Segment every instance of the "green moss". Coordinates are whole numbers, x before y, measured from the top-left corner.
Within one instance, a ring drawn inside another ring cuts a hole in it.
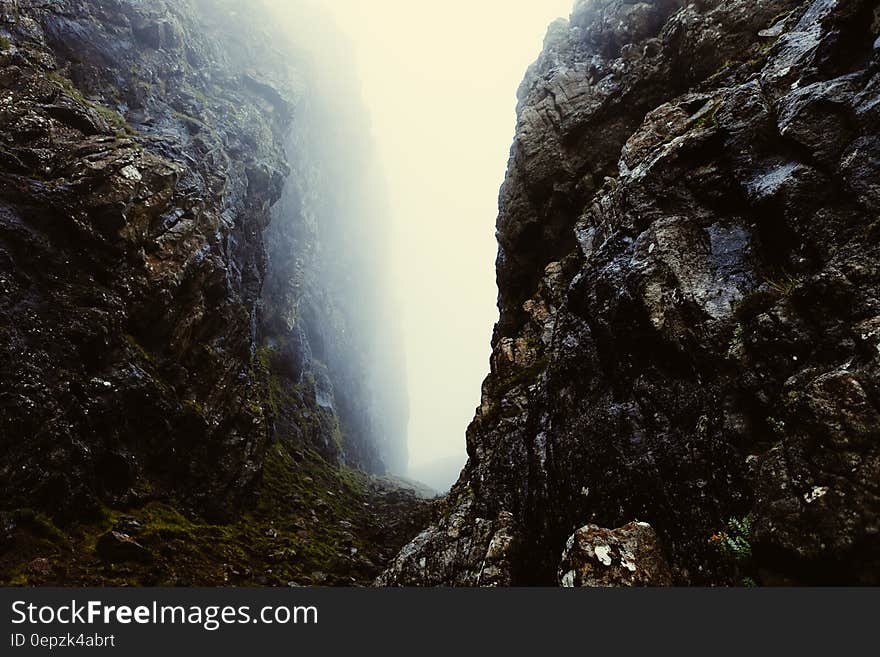
[[[21,573],[17,573],[10,578],[8,582],[8,586],[13,587],[25,587],[29,586],[29,580],[26,574]]]
[[[257,350],[256,359],[258,376],[266,382],[267,395],[266,402],[273,417],[277,417],[281,414],[283,406],[291,402],[291,388],[287,386],[280,376],[274,373],[271,366],[272,359],[275,355],[275,351],[265,346]]]
[[[268,346],[262,345],[255,350],[255,359],[259,366],[266,370],[270,369],[274,357],[278,356],[278,350]]]
[[[7,38],[1,35],[0,36],[0,52],[8,50],[13,46],[12,42]]]
[[[18,513],[23,525],[16,540],[24,543],[5,553],[0,550],[0,584],[14,582],[18,573],[26,573],[28,583],[113,586],[132,585],[284,585],[288,583],[369,583],[378,573],[377,566],[412,516],[405,497],[377,493],[397,486],[337,463],[331,453],[345,442],[344,431],[334,411],[316,405],[313,378],[297,385],[284,375],[279,350],[265,346],[256,350],[249,369],[254,382],[245,405],[255,413],[274,413],[276,425],[291,430],[266,450],[263,465],[243,508],[227,510],[233,520],[226,524],[211,521],[192,512],[186,501],[162,495],[162,486],[139,485],[138,504],[101,509],[89,520],[62,532],[45,516],[26,510]],[[111,529],[128,533],[149,553],[150,558],[136,563],[107,561],[98,554],[99,539]],[[133,335],[125,335],[126,347],[145,363],[154,359]],[[31,574],[27,567],[35,558],[48,559],[52,565],[49,571]],[[202,417],[206,410],[197,399],[187,399],[181,405]],[[376,516],[384,511],[395,517],[377,533]],[[411,535],[402,536],[390,549],[398,549],[416,533],[416,524]],[[330,574],[328,580],[317,572]]]
[[[166,504],[154,502],[137,511],[137,517],[145,528],[141,538],[146,542],[152,542],[152,539],[158,539],[162,541],[173,539],[184,539],[195,544],[198,539],[197,532],[198,526],[189,520],[178,511]]]
[[[205,409],[203,404],[197,400],[193,399],[187,399],[182,402],[184,406],[196,414],[202,416],[205,414]]]
[[[519,369],[510,375],[499,380],[495,385],[495,392],[506,392],[520,385],[530,385],[537,382],[549,365],[549,359],[545,357],[540,357],[530,365]]]
[[[783,11],[772,18],[765,29],[770,29],[781,21],[786,19],[792,15],[795,10],[793,9],[791,10]]]
[[[267,453],[263,472],[248,509],[236,514],[236,521],[226,524],[213,523],[186,511],[184,505],[173,499],[155,500],[136,506],[102,510],[98,519],[71,529],[69,536],[56,529],[46,517],[24,509],[16,514],[26,522],[29,531],[52,536],[53,542],[31,542],[32,551],[17,549],[10,553],[17,561],[0,563],[0,584],[12,585],[59,583],[54,575],[40,576],[28,574],[27,565],[36,557],[49,557],[53,564],[64,564],[53,572],[64,573],[62,583],[69,585],[248,585],[253,584],[284,585],[289,582],[326,583],[315,572],[332,574],[332,581],[351,583],[351,576],[365,584],[378,574],[374,566],[364,566],[351,559],[353,549],[379,564],[379,542],[387,537],[369,539],[384,498],[371,497],[372,486],[389,486],[362,472],[329,463],[313,450],[292,451],[279,442],[272,445]],[[152,555],[148,563],[113,563],[102,560],[95,550],[100,537],[113,527],[128,532]],[[412,536],[405,536],[395,548]]]
[[[205,93],[198,89],[190,85],[184,85],[183,90],[204,105],[210,104],[211,100]]]
[[[116,131],[128,134],[134,134],[133,130],[119,113],[107,107],[86,98],[73,84],[70,80],[54,72],[49,72],[46,77],[61,87],[66,94],[78,102],[92,109],[108,123],[111,127],[116,128]]]
[[[120,131],[125,132],[131,132],[131,128],[120,114],[116,111],[96,103],[90,103],[91,107],[110,125]]]
[[[707,79],[707,82],[713,82],[727,72],[734,66],[734,62],[730,61],[726,61]]]
[[[208,125],[199,119],[192,116],[179,111],[172,111],[172,115],[179,120],[186,124],[190,124],[199,128],[200,129],[209,129]]]
[[[719,128],[719,124],[717,116],[724,102],[718,102],[713,105],[713,107],[705,113],[695,122],[694,127],[698,129]]]
[[[71,81],[55,72],[47,72],[47,78],[60,86],[65,93],[82,104],[91,104],[72,83]]]
[[[766,44],[754,46],[750,51],[753,55],[747,59],[745,63],[750,69],[755,70],[764,66],[773,48],[774,42],[772,41]]]
[[[31,509],[20,509],[13,512],[13,518],[16,523],[26,527],[35,535],[48,540],[51,542],[61,544],[67,541],[67,535],[56,527],[52,520],[44,514],[35,511]]]

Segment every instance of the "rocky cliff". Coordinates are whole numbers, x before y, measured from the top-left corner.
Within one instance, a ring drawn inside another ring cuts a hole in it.
[[[260,3],[152,0],[1,0],[0,5],[0,511],[0,580],[40,582],[250,582],[262,562],[279,563],[269,581],[306,577],[327,567],[362,578],[375,566],[354,563],[362,531],[377,533],[388,528],[369,511],[373,503],[413,511],[412,496],[366,474],[402,470],[405,448],[405,389],[382,272],[384,210],[363,122],[351,122],[358,103],[329,95],[317,76],[321,61],[289,36]],[[120,576],[115,561],[151,564]]]
[[[880,240],[880,4],[875,0],[580,0],[569,20],[554,23],[519,92],[518,122],[508,172],[500,197],[498,274],[500,316],[481,404],[467,433],[469,463],[431,525],[403,550],[379,583],[427,585],[582,584],[880,584]]]

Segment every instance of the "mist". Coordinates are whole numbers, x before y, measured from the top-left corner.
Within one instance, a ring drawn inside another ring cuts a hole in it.
[[[495,277],[497,194],[504,177],[515,121],[516,91],[527,68],[540,51],[548,24],[570,12],[571,0],[519,2],[452,0],[441,4],[390,0],[351,0],[287,2],[269,0],[289,30],[308,25],[292,39],[314,53],[323,82],[329,93],[367,107],[368,117],[349,117],[367,130],[376,155],[377,183],[388,202],[389,230],[377,246],[390,280],[388,305],[399,311],[409,400],[408,475],[442,491],[451,486],[466,460],[465,431],[480,400],[481,382],[487,373],[492,329],[497,318]],[[329,35],[342,32],[345,42]],[[299,13],[307,10],[311,14],[305,21]],[[354,62],[354,71],[346,70],[347,62]]]

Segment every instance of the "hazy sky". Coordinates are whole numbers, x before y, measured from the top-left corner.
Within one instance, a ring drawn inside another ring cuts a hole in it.
[[[454,456],[465,462],[465,430],[479,402],[481,381],[488,371],[491,331],[497,318],[494,264],[496,254],[495,227],[498,191],[504,175],[515,126],[516,91],[529,64],[537,58],[549,22],[569,13],[574,0],[445,0],[441,3],[416,0],[314,0],[331,11],[354,46],[359,76],[391,197],[393,228],[389,253],[402,306],[411,411],[409,435],[410,463],[414,466]]]

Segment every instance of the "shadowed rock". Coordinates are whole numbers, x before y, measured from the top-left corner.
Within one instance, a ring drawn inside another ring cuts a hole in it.
[[[559,555],[576,526],[619,527],[637,517],[654,527],[673,583],[880,583],[880,402],[877,318],[880,314],[877,172],[880,111],[880,9],[869,0],[722,0],[652,2],[578,1],[570,21],[555,22],[519,91],[518,124],[500,200],[498,272],[500,320],[494,331],[491,367],[475,419],[467,431],[469,462],[445,503],[457,529],[440,519],[403,551],[386,579],[419,584],[474,584],[500,514],[511,514],[520,540],[509,561],[512,583],[548,585],[557,582]],[[734,518],[754,517],[749,563],[721,559],[706,540]],[[423,560],[431,567],[409,578],[410,566]]]

